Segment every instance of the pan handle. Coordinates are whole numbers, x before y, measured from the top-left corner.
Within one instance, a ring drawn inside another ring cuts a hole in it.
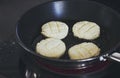
[[[120,62],[120,53],[119,52],[115,52],[113,53],[108,56],[109,58],[118,62]]]

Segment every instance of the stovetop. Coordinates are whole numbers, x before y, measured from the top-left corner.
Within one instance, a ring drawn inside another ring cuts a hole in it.
[[[23,49],[20,47],[16,41],[15,34],[15,25],[17,21],[18,21],[22,14],[24,14],[26,11],[34,6],[38,5],[47,1],[53,1],[51,0],[0,0],[0,78],[29,78],[31,75],[31,78],[65,78],[65,77],[70,78],[69,76],[63,76],[55,74],[52,73],[42,69],[39,69],[41,70],[37,72],[34,70],[32,70],[28,68],[27,67],[24,63],[21,58],[21,53]],[[119,71],[120,73],[120,63],[116,62],[113,61],[111,65],[105,70],[104,70],[101,72],[97,72],[96,76],[91,74],[90,76],[88,75],[83,75],[75,77],[74,78],[120,78]],[[120,2],[116,0],[111,1],[109,0],[95,0],[108,6],[120,12]],[[70,77],[72,78],[74,77]]]

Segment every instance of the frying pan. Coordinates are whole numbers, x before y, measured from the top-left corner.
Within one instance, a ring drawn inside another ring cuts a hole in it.
[[[31,9],[24,14],[17,23],[16,30],[16,34],[18,42],[27,52],[28,53],[32,55],[31,58],[37,60],[37,62],[45,68],[56,67],[60,69],[83,69],[87,68],[91,66],[95,66],[97,64],[105,63],[107,60],[112,59],[113,59],[120,62],[120,55],[117,51],[120,45],[120,38],[119,34],[120,26],[120,16],[117,12],[110,8],[104,5],[93,1],[81,0],[62,0],[58,1],[54,1],[42,4],[43,5],[39,5]],[[36,43],[45,38],[40,32],[41,32],[41,26],[45,23],[50,21],[61,21],[66,23],[69,27],[69,31],[68,36],[64,39],[63,40],[65,43],[67,47],[66,53],[60,58],[58,59],[48,58],[36,53],[35,50]],[[87,59],[81,60],[70,60],[67,53],[68,49],[72,46],[82,42],[92,42],[96,44],[101,48],[101,52],[99,56],[93,57]],[[99,25],[101,29],[101,33],[99,38],[91,41],[79,39],[74,37],[72,31],[72,25],[79,21],[91,21],[96,23]]]

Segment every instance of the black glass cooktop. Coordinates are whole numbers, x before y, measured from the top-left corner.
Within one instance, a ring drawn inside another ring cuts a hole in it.
[[[51,73],[52,72],[47,72],[46,70],[40,69],[39,71],[33,70],[32,70],[24,63],[22,57],[21,59],[21,54],[23,51],[23,49],[17,44],[15,36],[15,25],[16,23],[23,13],[24,13],[29,9],[34,6],[38,5],[47,1],[53,1],[51,0],[0,0],[0,78],[67,78],[74,78],[71,76],[63,76]],[[75,78],[120,78],[119,71],[120,73],[120,63],[113,61],[111,65],[106,69],[100,72],[96,72],[96,74],[82,75],[74,77]],[[111,0],[113,1],[107,0],[95,0],[108,6],[114,9],[119,12],[120,12],[120,4],[119,0]]]

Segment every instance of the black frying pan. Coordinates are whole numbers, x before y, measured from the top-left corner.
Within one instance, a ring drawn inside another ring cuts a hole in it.
[[[120,15],[115,11],[110,8],[98,3],[92,1],[82,0],[62,0],[60,1],[55,1],[46,3],[38,6],[31,9],[23,15],[19,21],[18,21],[16,29],[16,33],[19,44],[28,52],[34,56],[33,59],[36,59],[52,66],[60,67],[65,68],[79,68],[77,69],[85,68],[96,63],[106,61],[108,57],[109,57],[118,61],[120,61],[118,58],[119,58],[118,53],[112,53],[118,50],[116,49],[119,47],[120,41],[119,31],[120,29]],[[63,40],[65,43],[67,47],[67,50],[64,56],[63,56],[59,59],[48,58],[43,56],[36,53],[35,50],[36,43],[45,38],[45,37],[41,35],[41,26],[45,23],[50,21],[61,21],[66,23],[69,27],[70,28],[68,36],[64,39]],[[101,30],[101,34],[99,38],[95,40],[91,41],[84,40],[73,37],[73,34],[71,30],[73,25],[74,24],[79,21],[85,21],[85,20],[94,22],[98,24],[100,26]],[[92,42],[96,44],[101,48],[101,52],[99,56],[90,58],[89,59],[79,60],[70,60],[67,53],[68,49],[72,46],[82,42]],[[117,56],[117,60],[116,58]]]

